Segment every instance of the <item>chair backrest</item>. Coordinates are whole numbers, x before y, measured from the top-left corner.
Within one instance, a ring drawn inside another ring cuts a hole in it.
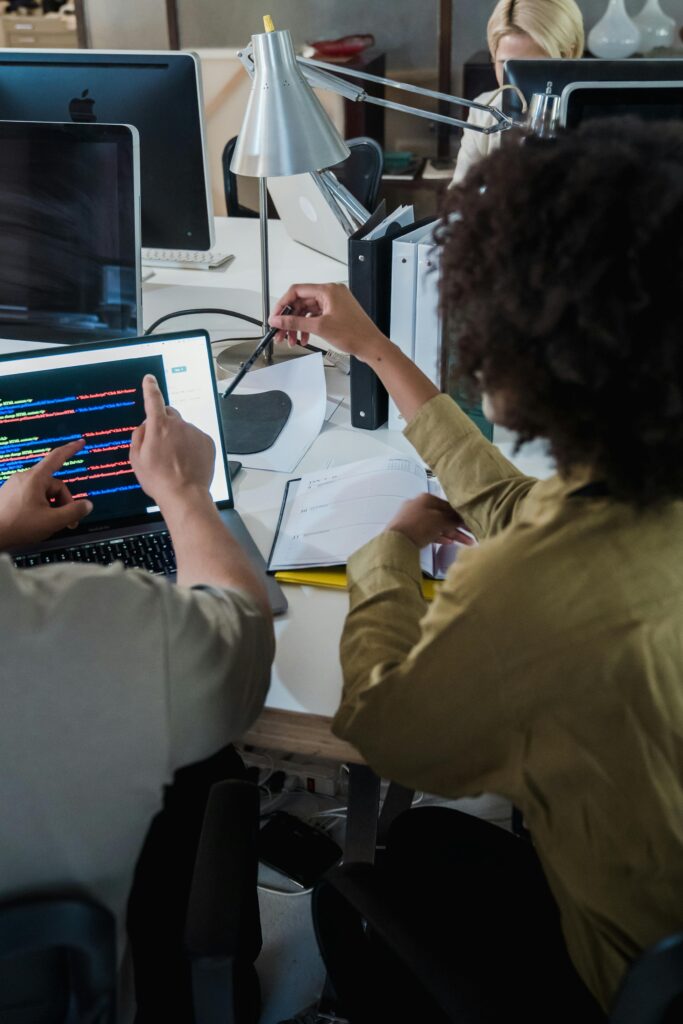
[[[228,141],[223,149],[222,160],[223,177],[226,208],[228,216],[243,217],[249,217],[254,218],[258,216],[257,212],[249,208],[240,205],[238,197],[238,185],[236,175],[230,170],[230,166],[237,141],[236,135]]]
[[[683,931],[663,939],[643,952],[631,966],[624,979],[609,1018],[609,1024],[678,1024],[683,1018]]]
[[[376,141],[368,137],[359,137],[346,141],[351,151],[349,157],[331,169],[342,184],[347,188],[363,207],[372,212],[376,206],[383,166],[383,151]],[[235,136],[227,142],[223,150],[222,159],[225,199],[228,216],[257,217],[257,212],[240,204],[238,194],[238,181],[236,175],[229,169],[237,140]],[[269,216],[278,216],[269,203]]]
[[[193,1000],[196,1024],[257,1024],[261,1004],[258,978],[253,964],[261,949],[261,936],[257,889],[259,819],[259,790],[253,783],[232,779],[214,784],[209,795],[196,856],[185,927],[185,946],[192,963]]]
[[[79,898],[41,896],[0,904],[0,1024],[115,1024],[117,971],[115,919],[110,912],[96,903]]]
[[[346,141],[351,152],[350,156],[337,165],[331,168],[337,178],[368,211],[373,212],[377,203],[384,158],[382,148],[374,139],[367,137],[359,137]]]

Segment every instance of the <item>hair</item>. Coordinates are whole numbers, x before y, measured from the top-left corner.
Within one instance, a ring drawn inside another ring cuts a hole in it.
[[[441,307],[445,325],[445,353],[465,391],[500,392],[506,425],[518,432],[520,444],[537,437],[547,438],[561,474],[587,465],[615,497],[640,505],[683,496],[683,230],[683,125],[617,119],[591,122],[552,141],[527,139],[524,145],[503,147],[473,167],[464,182],[449,191],[437,235],[442,248]]]
[[[552,58],[576,58],[582,56],[585,42],[583,18],[575,0],[499,0],[489,20],[487,28],[487,40],[491,57],[495,60],[497,50],[502,37],[511,34],[526,34]]]

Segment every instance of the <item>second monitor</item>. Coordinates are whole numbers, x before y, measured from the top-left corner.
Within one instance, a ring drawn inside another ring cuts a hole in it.
[[[551,92],[560,96],[567,85],[580,82],[646,82],[661,81],[672,82],[683,81],[683,59],[675,58],[607,60],[580,58],[582,59],[569,59],[508,60],[505,65],[505,83],[516,86],[530,103],[533,94],[545,93],[548,83],[552,83]],[[503,110],[511,113],[520,111],[519,100],[511,89],[504,93]]]
[[[213,214],[205,155],[201,77],[198,58],[190,53],[78,50],[1,50],[0,54],[0,119],[25,121],[90,122],[134,125],[140,136],[142,246],[154,249],[210,249],[214,241]]]

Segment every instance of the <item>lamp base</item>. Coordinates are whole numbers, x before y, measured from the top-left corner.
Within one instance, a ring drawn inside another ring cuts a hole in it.
[[[225,376],[234,376],[241,367],[252,354],[258,342],[258,339],[249,339],[231,344],[222,350],[216,358],[216,363]],[[309,350],[302,346],[290,347],[286,345],[273,345],[272,364],[266,361],[265,353],[253,365],[254,370],[286,360],[312,354]]]

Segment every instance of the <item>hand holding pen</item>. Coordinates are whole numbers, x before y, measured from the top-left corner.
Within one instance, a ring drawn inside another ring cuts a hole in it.
[[[231,380],[223,393],[223,398],[232,393],[257,360],[267,348],[278,332],[278,328],[270,328],[264,335],[257,345],[253,352],[244,363],[236,374]],[[291,307],[287,306],[282,313],[291,313]]]

